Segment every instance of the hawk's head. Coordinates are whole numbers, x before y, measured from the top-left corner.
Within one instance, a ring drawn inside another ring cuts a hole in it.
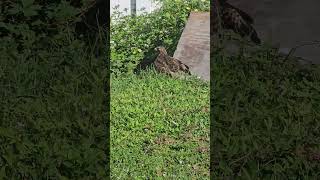
[[[158,52],[163,54],[167,54],[166,50],[163,46],[159,46],[154,49],[154,50]]]

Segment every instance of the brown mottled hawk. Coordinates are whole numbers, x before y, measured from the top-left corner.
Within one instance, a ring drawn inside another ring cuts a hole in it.
[[[223,28],[232,30],[236,33],[240,35],[242,37],[246,37],[244,36],[250,37],[250,38],[254,43],[258,44],[262,43],[256,31],[253,27],[252,25],[254,21],[252,17],[245,12],[233,6],[226,1],[228,0],[217,0],[217,5],[221,19]]]
[[[179,60],[169,56],[167,53],[165,48],[161,46],[155,48],[155,52],[156,50],[159,54],[155,60],[154,63],[156,70],[161,73],[165,73],[171,76],[171,77],[174,76],[174,75],[182,72],[182,73],[186,73],[190,75],[191,75],[190,70],[189,72],[189,67],[183,63]]]

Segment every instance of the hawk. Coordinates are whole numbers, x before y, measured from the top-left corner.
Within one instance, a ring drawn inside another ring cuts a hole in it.
[[[221,17],[222,25],[223,28],[232,30],[236,33],[240,35],[242,37],[249,37],[254,43],[258,44],[262,43],[256,31],[252,26],[254,21],[252,17],[245,12],[233,6],[226,1],[228,0],[217,0],[217,5],[220,17]]]
[[[175,58],[169,56],[165,48],[161,46],[157,47],[154,49],[159,53],[157,57],[154,62],[155,67],[158,72],[167,74],[171,76],[171,77],[178,73],[185,73],[191,75],[190,71],[188,66],[183,63],[179,60]]]

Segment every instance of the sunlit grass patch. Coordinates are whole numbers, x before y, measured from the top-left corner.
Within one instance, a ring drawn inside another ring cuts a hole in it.
[[[205,179],[209,179],[209,84],[194,78],[182,80],[173,78],[150,71],[137,75],[114,78],[111,79],[111,147],[111,170],[113,178],[121,179],[130,177],[134,178],[159,177],[173,178],[200,177]]]

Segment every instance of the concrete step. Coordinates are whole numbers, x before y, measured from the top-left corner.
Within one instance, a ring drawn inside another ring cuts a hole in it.
[[[204,80],[209,81],[210,79],[210,12],[191,12],[183,32],[181,36],[176,50],[173,57],[178,59],[190,67],[190,70],[192,74],[197,76]]]

